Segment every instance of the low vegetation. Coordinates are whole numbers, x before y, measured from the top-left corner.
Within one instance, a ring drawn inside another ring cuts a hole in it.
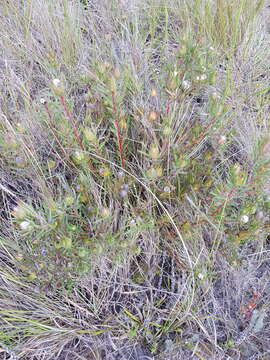
[[[0,359],[50,360],[75,359],[268,359],[270,355],[269,340],[270,207],[269,62],[269,8],[263,0],[175,0],[25,1],[13,0],[0,2],[1,46],[0,71],[0,262]]]

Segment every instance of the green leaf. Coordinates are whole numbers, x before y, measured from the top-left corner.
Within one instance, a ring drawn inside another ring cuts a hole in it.
[[[138,323],[140,322],[138,318],[127,310],[125,309],[123,310],[126,315],[132,320]]]

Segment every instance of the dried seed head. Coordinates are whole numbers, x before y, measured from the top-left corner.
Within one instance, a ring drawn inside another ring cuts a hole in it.
[[[154,87],[153,89],[152,87],[150,95],[152,97],[156,97],[157,95],[157,91]]]
[[[111,33],[107,33],[106,35],[105,33],[105,40],[107,41],[111,41],[112,37]]]
[[[173,78],[169,81],[168,86],[169,90],[173,91],[174,90],[177,88],[178,84],[176,80],[176,78]]]
[[[119,69],[115,69],[114,74],[113,74],[115,78],[115,79],[119,79],[121,77],[121,73]]]
[[[154,110],[150,111],[149,116],[148,114],[148,119],[149,121],[153,121],[157,120],[157,115],[156,111],[152,111]]]

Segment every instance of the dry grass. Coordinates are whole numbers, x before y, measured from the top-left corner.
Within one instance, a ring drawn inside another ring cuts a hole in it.
[[[0,72],[0,324],[0,358],[30,360],[115,359],[268,359],[270,355],[269,340],[269,208],[269,9],[263,1],[232,0],[84,1],[16,1],[0,3],[1,49]]]

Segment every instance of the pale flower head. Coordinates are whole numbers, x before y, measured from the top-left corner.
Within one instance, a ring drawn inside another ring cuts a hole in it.
[[[43,98],[40,98],[40,102],[41,104],[45,104],[46,102],[47,101]]]
[[[169,186],[165,186],[163,189],[164,192],[171,192],[171,187]]]
[[[249,221],[249,217],[246,215],[242,215],[240,219],[242,223],[248,223]]]
[[[203,74],[196,77],[197,82],[198,81],[203,81],[207,79],[207,78],[206,74]]]
[[[126,176],[125,175],[125,174],[121,169],[117,174],[117,176],[118,178]]]
[[[20,228],[23,230],[27,230],[29,228],[30,224],[30,222],[28,221],[24,221],[20,223]]]
[[[221,145],[225,143],[227,139],[228,138],[224,135],[220,136],[220,137],[218,141],[219,144]]]
[[[220,96],[217,91],[213,91],[211,94],[211,97],[214,99],[220,99]]]
[[[54,80],[52,81],[54,86],[57,87],[60,85],[61,81],[59,79],[55,78],[56,79],[52,79]]]
[[[205,276],[201,273],[197,273],[199,274],[197,275],[200,280],[203,280]]]
[[[63,96],[64,94],[65,89],[63,81],[59,80],[61,79],[56,78],[52,80],[52,90],[54,91],[55,95],[59,96]]]
[[[184,90],[186,90],[190,89],[191,85],[191,82],[188,80],[183,80],[182,82],[182,86]]]

